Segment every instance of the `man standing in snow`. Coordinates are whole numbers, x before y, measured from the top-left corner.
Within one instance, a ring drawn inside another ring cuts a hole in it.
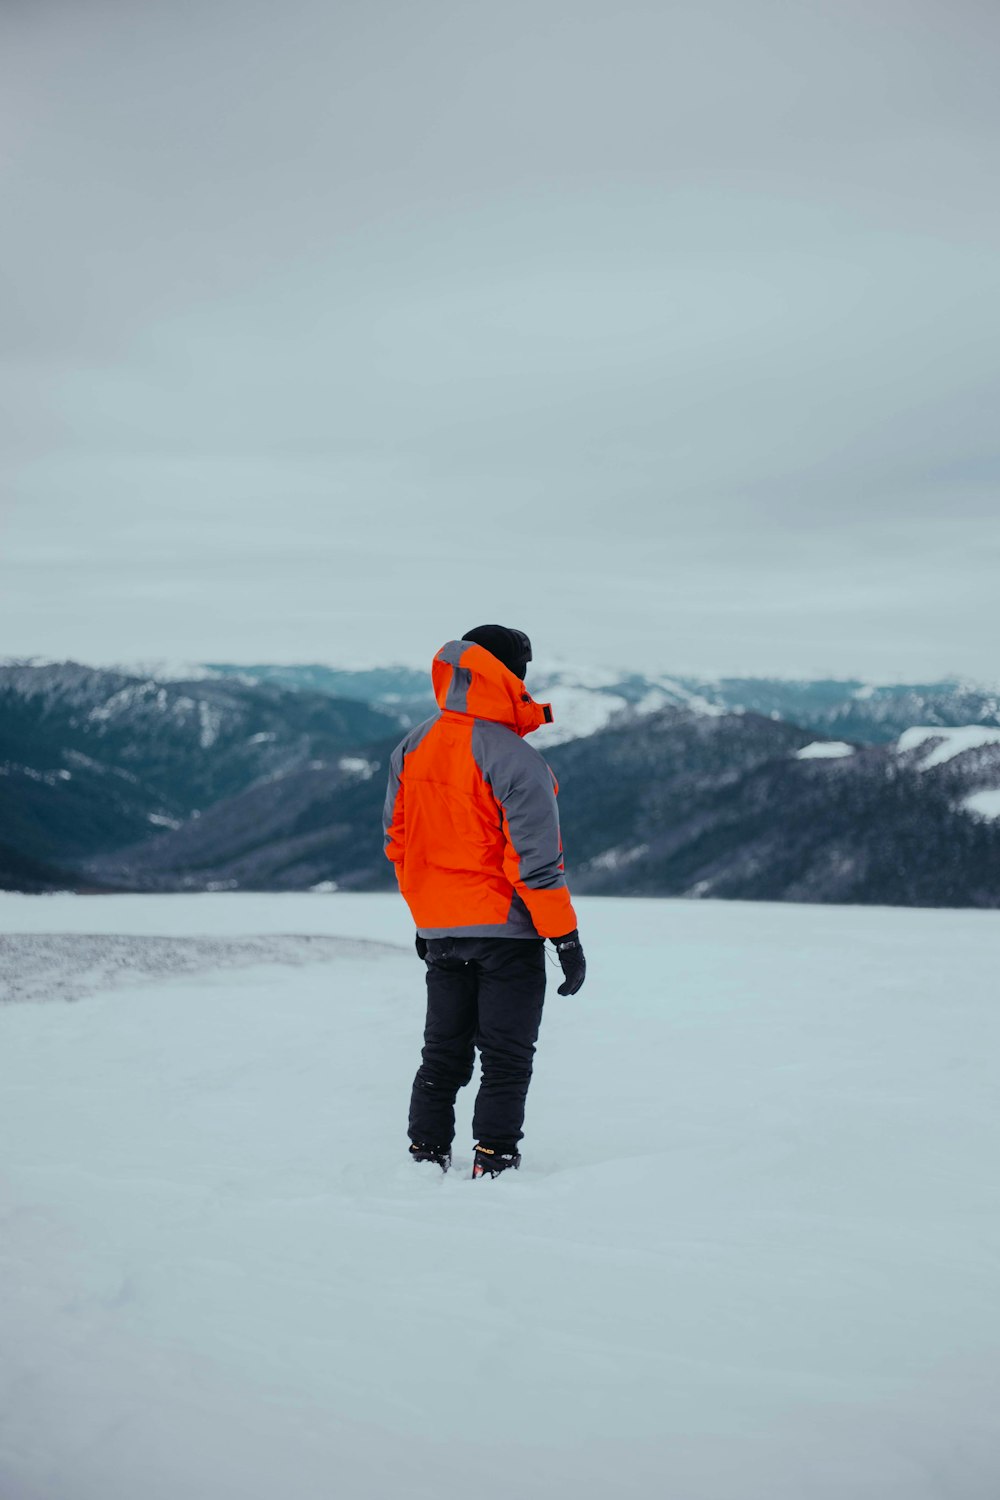
[[[542,757],[523,737],[552,719],[551,707],[535,703],[523,687],[532,646],[523,631],[486,624],[443,646],[434,659],[431,676],[440,713],[410,731],[392,755],[384,815],[385,849],[417,927],[416,952],[426,961],[428,1003],[422,1060],[411,1091],[409,1131],[413,1159],[450,1166],[456,1092],[472,1078],[476,1046],[481,1053],[482,1079],[474,1110],[474,1178],[520,1165],[518,1148],[545,990],[544,939],[552,939],[565,977],[558,994],[575,995],[584,981],[586,966],[564,872],[554,777]]]

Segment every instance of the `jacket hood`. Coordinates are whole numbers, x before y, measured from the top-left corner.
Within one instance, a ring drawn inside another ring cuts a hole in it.
[[[457,713],[502,723],[523,736],[553,720],[551,705],[536,703],[527,692],[522,681],[482,646],[465,640],[450,641],[437,652],[432,665],[432,679],[436,701],[443,712]]]

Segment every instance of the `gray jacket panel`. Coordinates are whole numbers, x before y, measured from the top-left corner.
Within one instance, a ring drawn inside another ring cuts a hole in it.
[[[554,776],[543,757],[510,728],[490,721],[476,719],[471,740],[473,756],[505,816],[511,848],[518,861],[518,878],[531,889],[548,889],[566,886]]]

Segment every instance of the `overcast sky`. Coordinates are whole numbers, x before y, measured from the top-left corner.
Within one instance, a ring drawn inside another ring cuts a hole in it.
[[[426,661],[443,640],[493,619],[532,633],[537,655],[676,672],[999,678],[996,600],[1000,555],[1000,10],[991,0],[788,0],[395,2],[380,0],[5,1],[0,11],[3,174],[0,515],[0,655],[255,661]]]

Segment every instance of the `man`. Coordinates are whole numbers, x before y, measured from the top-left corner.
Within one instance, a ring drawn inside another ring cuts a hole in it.
[[[450,1166],[456,1092],[472,1078],[476,1046],[481,1053],[482,1079],[474,1110],[474,1178],[520,1166],[519,1144],[545,990],[544,939],[553,940],[565,977],[558,993],[575,995],[584,981],[586,966],[564,872],[554,776],[541,756],[523,737],[552,719],[551,707],[535,703],[523,686],[532,646],[523,631],[486,624],[445,645],[435,656],[431,675],[440,713],[413,729],[393,752],[384,813],[385,849],[417,927],[416,952],[426,961],[428,1002],[422,1061],[413,1084],[408,1122],[413,1159]]]

